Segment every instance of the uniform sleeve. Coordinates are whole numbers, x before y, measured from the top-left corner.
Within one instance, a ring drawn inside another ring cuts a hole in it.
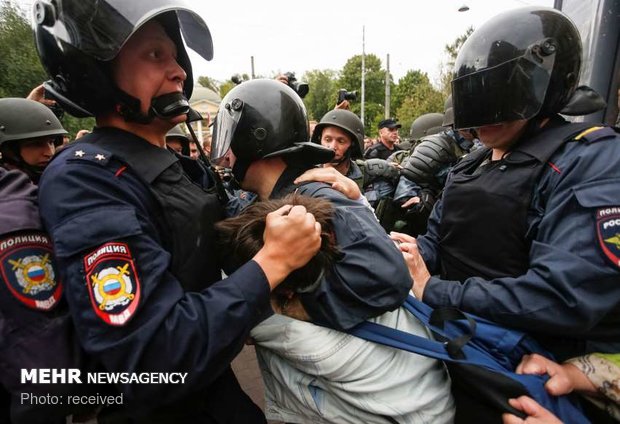
[[[413,197],[419,196],[421,188],[419,185],[412,181],[401,175],[398,182],[393,198],[394,202],[401,204]]]
[[[315,323],[340,330],[348,329],[365,320],[396,308],[402,304],[411,288],[412,281],[402,255],[379,224],[370,209],[346,198],[329,187],[322,187],[311,196],[327,198],[335,207],[333,222],[337,243],[343,256],[326,275],[319,288],[313,292],[301,295],[302,303]]]
[[[501,323],[552,335],[557,333],[596,337],[597,324],[620,305],[620,262],[612,257],[620,251],[611,231],[606,237],[603,226],[614,226],[614,218],[620,225],[620,214],[600,218],[601,213],[620,210],[620,168],[617,161],[620,156],[620,143],[614,140],[587,144],[570,142],[564,152],[551,160],[560,172],[546,171],[537,187],[530,213],[534,216],[530,230],[533,239],[529,254],[529,268],[525,274],[516,277],[487,280],[479,278],[469,278],[461,284],[432,277],[425,289],[423,300],[434,307],[451,305]],[[616,334],[616,329],[607,328],[607,336],[611,330]]]
[[[424,235],[417,237],[416,241],[421,255],[428,269],[431,274],[439,273],[440,269],[439,244],[439,224],[441,219],[443,202],[442,203],[442,198],[435,203],[427,224],[427,231]]]
[[[40,207],[43,220],[54,242],[60,269],[66,285],[66,294],[79,339],[85,350],[99,360],[107,372],[156,373],[188,372],[184,384],[120,384],[126,404],[147,405],[164,400],[172,402],[207,386],[225,370],[241,348],[250,330],[269,310],[269,289],[266,277],[256,262],[248,262],[228,278],[213,284],[201,292],[184,292],[178,280],[169,272],[170,254],[163,248],[151,217],[154,210],[149,194],[141,183],[127,171],[119,178],[109,169],[91,164],[63,162],[59,159],[51,163],[40,186]],[[93,258],[106,254],[105,246],[126,249],[126,254],[112,256],[93,272],[88,267]],[[127,316],[111,320],[105,312],[111,304],[125,301],[132,307],[125,309]],[[112,274],[122,277],[109,279]],[[96,281],[98,290],[92,289]]]

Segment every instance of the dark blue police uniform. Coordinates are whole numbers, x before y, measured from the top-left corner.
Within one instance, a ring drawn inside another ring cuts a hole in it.
[[[395,152],[403,150],[395,143],[392,150],[388,149],[383,143],[377,142],[371,146],[365,151],[364,156],[365,159],[369,159],[378,158],[386,160],[391,155]]]
[[[10,171],[0,168],[0,389],[3,404],[1,408],[0,422],[23,423],[64,423],[67,415],[94,412],[95,406],[71,405],[66,402],[60,403],[42,402],[38,400],[50,395],[64,400],[67,395],[91,395],[95,387],[85,384],[43,384],[39,381],[21,381],[22,369],[29,372],[52,368],[63,369],[79,369],[84,372],[95,370],[94,364],[90,364],[77,343],[69,313],[62,297],[63,285],[58,273],[51,241],[43,231],[37,204],[37,189],[23,171]]]
[[[314,323],[341,330],[349,329],[367,319],[399,307],[407,297],[412,285],[410,274],[400,252],[379,224],[371,209],[356,201],[350,200],[327,184],[314,182],[297,186],[292,183],[305,170],[289,166],[280,177],[271,193],[270,198],[281,198],[296,190],[300,194],[316,198],[322,198],[331,202],[334,208],[332,222],[336,239],[342,256],[325,275],[317,289],[300,295],[301,301]]]
[[[488,163],[487,148],[471,154],[455,168],[448,181],[443,198],[436,206],[429,222],[428,232],[418,239],[419,248],[430,272],[440,274],[431,278],[425,288],[423,301],[435,307],[450,305],[504,324],[534,333],[560,358],[595,351],[618,351],[620,339],[620,137],[609,127],[584,128],[583,124],[575,128],[556,119],[538,134],[532,142],[516,149],[504,159]],[[528,171],[540,167],[539,175]]]
[[[188,177],[175,155],[131,133],[111,128],[97,128],[93,133],[62,151],[50,164],[43,175],[40,186],[41,216],[53,240],[60,270],[66,284],[66,295],[81,344],[87,352],[100,360],[107,372],[148,373],[188,373],[182,384],[146,384],[120,383],[116,386],[125,395],[120,415],[146,422],[265,422],[262,413],[241,390],[230,368],[230,363],[241,349],[251,328],[270,312],[269,287],[266,277],[257,263],[250,261],[225,280],[221,280],[220,270],[215,260],[212,222],[221,216],[214,196]]]

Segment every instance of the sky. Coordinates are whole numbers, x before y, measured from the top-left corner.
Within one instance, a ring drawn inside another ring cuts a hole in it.
[[[214,59],[209,62],[190,52],[195,78],[205,75],[220,81],[228,80],[233,74],[251,74],[251,57],[254,58],[255,75],[271,77],[280,72],[294,71],[299,79],[306,71],[316,69],[340,70],[349,58],[362,53],[363,28],[365,28],[365,53],[378,55],[385,69],[388,53],[390,58],[390,71],[395,81],[404,76],[408,70],[420,70],[428,74],[432,82],[438,83],[441,66],[447,59],[444,46],[453,42],[471,26],[475,28],[493,16],[506,10],[533,5],[553,6],[553,0],[316,0],[309,1],[285,0],[186,0],[201,16],[210,28],[214,45]],[[28,9],[34,0],[12,0]],[[457,10],[466,4],[470,9],[464,13]]]
[[[214,59],[210,62],[192,58],[196,75],[207,75],[218,80],[226,80],[236,73],[251,73],[251,59],[253,55],[255,74],[270,77],[279,72],[294,71],[299,79],[306,70],[327,69],[340,70],[349,58],[362,52],[362,34],[365,27],[365,52],[377,55],[385,68],[388,53],[390,58],[390,71],[396,81],[410,70],[418,69],[427,73],[433,82],[438,80],[442,62],[447,62],[444,46],[453,42],[471,26],[477,27],[483,22],[502,11],[536,4],[553,7],[553,0],[359,0],[315,0],[306,2],[274,0],[236,1],[220,1],[190,0],[210,28],[214,44]],[[465,3],[470,9],[464,13],[457,10]]]

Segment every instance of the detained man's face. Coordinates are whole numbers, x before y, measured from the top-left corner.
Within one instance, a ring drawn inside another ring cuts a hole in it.
[[[119,88],[140,100],[142,113],[146,114],[153,98],[166,94],[183,91],[183,86],[187,76],[184,70],[177,62],[177,49],[175,44],[166,33],[162,25],[156,21],[149,21],[133,34],[113,61],[113,77]],[[180,115],[170,120],[174,123],[185,121],[185,115]]]

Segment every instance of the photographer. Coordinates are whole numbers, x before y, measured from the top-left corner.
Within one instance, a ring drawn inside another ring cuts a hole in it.
[[[350,101],[357,101],[357,91],[352,91],[350,92],[345,89],[340,89],[338,92],[338,98],[336,104],[335,109],[339,109],[350,110]]]
[[[277,75],[275,79],[287,85],[295,91],[302,99],[308,94],[309,90],[309,86],[307,83],[298,81],[296,78],[295,73],[291,72],[285,72],[287,73]]]
[[[362,159],[362,147],[364,135],[364,130],[362,122],[355,114],[347,110],[343,110],[337,108],[325,114],[316,126],[311,138],[312,142],[322,145],[334,151],[334,156],[331,161],[322,165],[325,167],[332,167],[342,174],[356,182],[361,190],[363,185],[364,175],[362,171],[356,162],[356,159]]]

